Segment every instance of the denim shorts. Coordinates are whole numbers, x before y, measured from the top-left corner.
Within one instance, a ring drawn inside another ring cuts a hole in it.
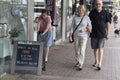
[[[54,41],[53,40],[52,31],[48,31],[45,35],[42,36],[38,34],[37,37],[37,41],[43,42],[44,43],[44,47],[49,47],[53,45]]]
[[[91,48],[94,49],[100,48],[104,48],[105,40],[107,38],[99,38],[101,39],[95,38],[91,38]]]

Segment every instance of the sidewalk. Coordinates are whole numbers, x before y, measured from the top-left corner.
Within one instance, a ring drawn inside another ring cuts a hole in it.
[[[93,52],[90,46],[90,39],[88,42],[86,52],[86,56],[84,66],[82,71],[76,71],[74,67],[75,62],[76,63],[74,59],[74,48],[73,44],[68,43],[68,41],[66,41],[58,45],[53,46],[50,50],[49,60],[47,64],[46,65],[46,71],[43,71],[41,76],[37,76],[37,75],[33,73],[29,73],[25,74],[18,73],[15,75],[14,75],[5,76],[1,79],[0,80],[115,80],[120,80],[120,61],[120,42],[120,38],[115,38],[113,32],[114,29],[112,27],[111,32],[111,34],[110,39],[106,41],[103,60],[102,66],[102,70],[100,71],[96,71],[95,68],[92,67],[93,62],[94,64],[94,59]],[[12,79],[9,78],[12,76]],[[6,76],[8,77],[5,79]]]

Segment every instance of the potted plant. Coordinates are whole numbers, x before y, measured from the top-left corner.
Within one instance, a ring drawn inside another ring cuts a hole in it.
[[[14,41],[14,40],[18,38],[16,37],[19,37],[23,30],[21,28],[15,27],[13,28],[11,28],[11,30],[9,32],[11,40],[12,45]]]
[[[15,27],[13,28],[9,31],[9,33],[11,38],[17,37],[22,33],[22,29]]]

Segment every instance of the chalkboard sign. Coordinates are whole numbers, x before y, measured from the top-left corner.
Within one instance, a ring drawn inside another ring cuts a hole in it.
[[[23,66],[32,66],[30,67],[34,66],[32,67],[38,67],[39,51],[39,47],[41,47],[39,45],[35,45],[23,44],[18,44],[17,49],[16,63],[16,65]]]
[[[30,41],[16,41],[14,42],[13,51],[13,55],[12,62],[11,73],[14,73],[16,69],[17,70],[36,70],[38,75],[40,75],[42,70],[43,56],[43,44],[42,42]]]

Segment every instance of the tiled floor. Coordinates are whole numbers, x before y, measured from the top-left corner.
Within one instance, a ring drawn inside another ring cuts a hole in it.
[[[94,61],[93,51],[92,50],[90,46],[90,39],[88,42],[86,52],[86,56],[84,66],[82,71],[76,71],[76,69],[74,67],[75,62],[74,57],[74,48],[73,44],[69,44],[68,41],[62,43],[58,45],[53,46],[50,50],[49,59],[48,63],[46,65],[46,71],[43,71],[41,76],[37,76],[35,73],[31,72],[26,74],[24,73],[17,73],[19,79],[24,80],[120,80],[120,61],[119,55],[120,57],[120,36],[119,38],[115,38],[113,32],[114,29],[112,27],[111,31],[111,35],[109,40],[107,40],[105,46],[104,50],[104,54],[102,66],[102,70],[100,71],[96,71],[96,70],[92,65]],[[9,78],[9,80],[13,80],[11,79]],[[10,75],[13,76],[15,75]],[[3,78],[2,80],[4,80]]]

